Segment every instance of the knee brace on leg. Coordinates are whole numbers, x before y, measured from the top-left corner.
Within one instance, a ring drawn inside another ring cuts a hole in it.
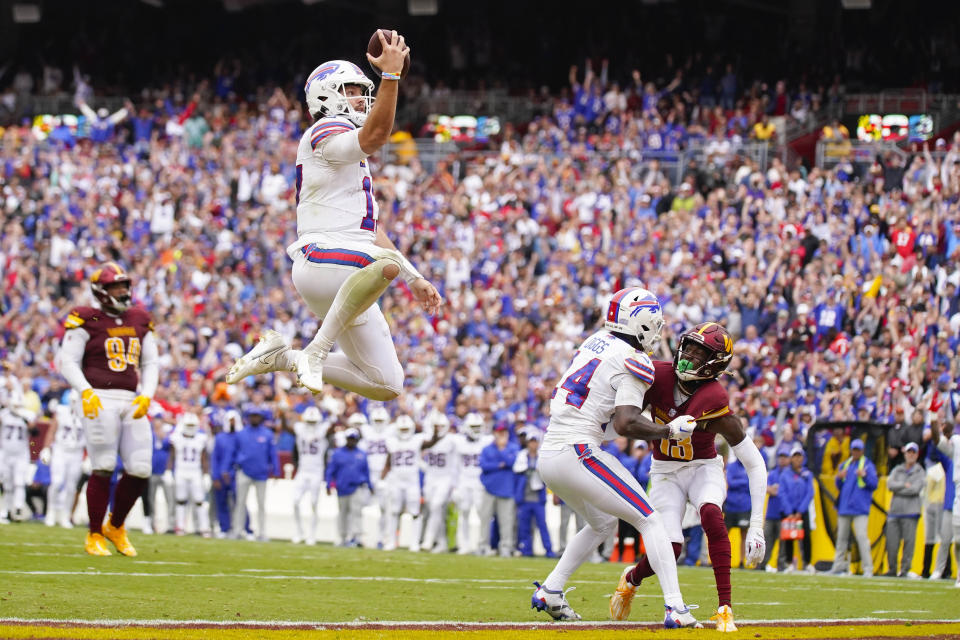
[[[351,274],[340,287],[330,307],[321,329],[304,351],[325,358],[342,331],[353,324],[364,311],[376,302],[395,278],[400,275],[403,259],[399,252],[391,250],[379,251],[376,261]]]

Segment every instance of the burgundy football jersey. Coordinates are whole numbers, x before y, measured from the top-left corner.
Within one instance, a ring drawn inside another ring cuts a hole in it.
[[[677,382],[677,378],[671,362],[661,361],[654,361],[655,375],[654,383],[645,394],[644,407],[652,406],[653,420],[660,424],[667,424],[679,415],[687,414],[698,420],[707,420],[725,415],[730,412],[728,396],[724,388],[716,381],[707,382],[698,388],[695,393],[679,406],[675,404],[674,390]],[[695,459],[714,459],[717,455],[714,443],[715,434],[698,429],[690,438],[683,440],[666,439],[653,441],[651,447],[654,460],[688,461]]]
[[[94,389],[121,389],[136,392],[139,379],[138,373],[143,337],[153,329],[153,324],[147,311],[141,307],[132,307],[118,316],[111,316],[96,307],[75,307],[63,324],[67,330],[82,328],[91,336],[86,345],[81,367],[84,375]]]

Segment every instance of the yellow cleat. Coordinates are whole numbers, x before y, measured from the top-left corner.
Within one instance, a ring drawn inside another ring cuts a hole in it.
[[[732,608],[728,605],[724,605],[718,608],[717,614],[711,617],[711,620],[716,621],[716,629],[721,632],[736,632],[737,628],[734,622]]]
[[[118,527],[113,527],[110,522],[110,515],[108,514],[107,518],[102,527],[104,537],[111,541],[118,551],[125,556],[133,557],[137,555],[136,550],[129,541],[127,537],[126,531],[124,526]]]
[[[626,620],[629,616],[631,608],[631,604],[637,587],[627,580],[627,574],[634,567],[631,565],[624,569],[615,592],[611,597],[609,607],[609,611],[610,615],[613,620]]]
[[[112,554],[107,547],[105,539],[101,534],[88,532],[86,536],[84,548],[88,554],[96,556],[110,556]]]

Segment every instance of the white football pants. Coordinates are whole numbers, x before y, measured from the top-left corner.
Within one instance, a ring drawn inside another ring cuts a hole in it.
[[[316,541],[316,531],[318,524],[318,503],[321,491],[325,485],[322,472],[298,471],[294,484],[293,511],[298,538],[312,542]],[[309,505],[312,512],[312,516],[309,531],[305,537],[302,521],[300,506],[303,496],[309,494]]]
[[[176,503],[176,527],[181,531],[186,531],[186,524],[188,506],[192,514],[194,528],[196,532],[210,532],[209,511],[203,481],[202,472],[197,471],[175,473],[174,479]]]
[[[23,511],[26,507],[26,488],[29,472],[30,459],[29,454],[25,455],[18,453],[12,455],[0,454],[0,481],[4,488],[4,510],[12,517],[15,511]]]
[[[448,546],[445,526],[446,520],[447,507],[450,502],[453,488],[453,479],[448,476],[437,478],[426,476],[424,483],[424,497],[428,513],[423,543],[423,548],[428,551],[433,549],[435,543],[439,542],[441,549],[446,550]]]
[[[131,403],[137,394],[123,390],[109,390],[95,389],[103,405],[95,419],[82,418],[86,439],[86,446],[93,470],[111,472],[115,469],[118,452],[122,461],[125,472],[136,477],[147,478],[151,475],[153,447],[152,433],[149,421],[145,416],[135,420],[132,416],[135,408]]]
[[[395,349],[388,325],[378,304],[374,303],[340,334],[336,342],[341,352],[331,352],[322,365],[324,381],[346,390],[355,392],[372,399],[392,400],[402,391],[404,374]],[[357,267],[311,263],[301,254],[297,254],[292,269],[292,280],[298,292],[313,313],[321,320],[326,316],[341,286],[348,277],[357,271]],[[290,368],[295,362],[299,351],[289,350],[278,366]],[[378,248],[371,245],[370,253],[375,254]]]
[[[83,449],[75,450],[65,450],[61,447],[53,446],[50,465],[51,483],[48,489],[48,513],[51,521],[59,521],[68,522],[73,514],[69,512],[72,507],[78,481],[82,473]]]
[[[544,582],[544,588],[562,591],[569,577],[588,559],[616,528],[618,519],[626,520],[641,533],[651,565],[657,575],[667,605],[674,608],[683,608],[674,554],[660,515],[654,511],[646,494],[638,482],[614,456],[593,445],[577,444],[553,450],[541,450],[537,468],[543,480],[551,490],[586,520],[587,524],[569,543],[556,566]]]
[[[470,520],[472,513],[476,513],[479,518],[482,501],[485,491],[480,481],[477,479],[464,482],[457,487],[454,497],[458,511],[457,541],[458,553],[463,554],[471,553],[477,549],[477,541],[471,541]]]

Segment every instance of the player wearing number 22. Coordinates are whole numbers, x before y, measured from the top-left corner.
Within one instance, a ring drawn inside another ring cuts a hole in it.
[[[307,130],[299,143],[296,170],[297,194],[297,240],[286,249],[292,260],[292,282],[311,312],[324,319],[315,337],[303,350],[291,350],[279,333],[271,330],[261,334],[260,342],[234,365],[225,378],[231,384],[249,375],[286,370],[296,372],[300,384],[319,394],[325,382],[375,400],[394,400],[402,391],[404,375],[386,321],[376,302],[396,277],[403,277],[417,301],[429,312],[438,310],[442,301],[437,291],[398,250],[381,228],[368,157],[386,144],[393,126],[398,93],[399,75],[408,48],[402,37],[393,32],[392,43],[383,43],[383,52],[378,58],[367,57],[383,74],[375,101],[373,95],[374,85],[354,63],[338,60],[323,63],[308,76],[304,89],[309,112],[316,121]],[[336,342],[341,351],[329,353]]]
[[[90,555],[111,555],[104,538],[110,540],[119,552],[133,557],[137,554],[127,537],[124,522],[129,511],[142,492],[152,470],[152,432],[146,414],[158,384],[158,349],[151,319],[146,309],[132,304],[130,278],[118,264],[110,262],[91,274],[91,288],[98,307],[74,307],[64,323],[65,333],[56,361],[60,373],[80,395],[87,449],[93,469],[86,491],[89,527],[84,548]],[[125,469],[116,487],[112,512],[104,522],[109,498],[111,476],[119,453]]]
[[[747,564],[754,564],[763,558],[765,547],[763,531],[766,470],[762,457],[751,439],[747,438],[741,422],[729,409],[727,392],[717,380],[732,358],[733,340],[723,326],[708,321],[683,333],[673,362],[654,361],[655,380],[644,397],[644,407],[650,407],[655,421],[664,425],[679,414],[688,414],[697,420],[697,429],[687,437],[653,440],[650,492],[653,507],[661,514],[675,554],[679,555],[683,539],[681,524],[687,502],[691,503],[699,512],[703,529],[706,534],[718,592],[719,608],[713,618],[719,631],[736,631],[731,604],[730,564],[731,548],[721,509],[726,494],[726,485],[723,462],[716,452],[714,441],[716,433],[725,438],[747,471],[751,498],[751,518],[746,540]],[[649,557],[642,557],[636,566],[625,570],[610,603],[610,612],[613,619],[625,620],[636,588],[642,579],[654,573]]]
[[[654,368],[648,354],[658,346],[664,321],[661,306],[652,292],[634,286],[615,293],[607,310],[604,329],[593,334],[581,345],[551,398],[549,427],[543,439],[537,468],[546,485],[587,522],[568,545],[556,566],[532,597],[532,607],[547,611],[554,619],[575,620],[580,618],[567,603],[562,590],[568,578],[616,530],[618,518],[629,522],[642,534],[651,563],[658,576],[667,608],[664,623],[668,628],[698,625],[683,601],[678,582],[676,563],[661,514],[652,507],[644,490],[620,461],[600,448],[601,443],[619,436],[649,440],[661,438],[685,439],[693,432],[695,424],[689,415],[676,416],[669,425],[656,424],[642,414],[645,394],[654,382]]]

